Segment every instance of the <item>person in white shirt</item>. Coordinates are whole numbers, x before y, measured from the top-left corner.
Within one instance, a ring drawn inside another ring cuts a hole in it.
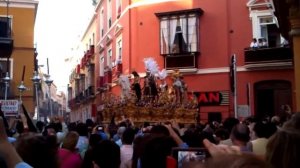
[[[254,37],[251,43],[250,42],[250,47],[253,48],[258,48],[258,45],[256,37],[255,39]]]
[[[127,168],[128,162],[130,162],[132,158],[133,152],[133,145],[132,145],[135,135],[135,131],[131,128],[126,128],[126,129],[122,135],[122,145],[120,149],[121,161],[120,168]]]

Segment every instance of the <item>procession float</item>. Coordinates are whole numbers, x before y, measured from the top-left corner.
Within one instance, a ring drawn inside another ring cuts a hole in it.
[[[121,89],[120,95],[117,95],[108,90],[102,93],[102,109],[100,113],[103,122],[110,122],[113,117],[116,120],[121,120],[124,116],[136,123],[149,122],[167,122],[173,120],[183,123],[193,123],[197,122],[198,116],[198,101],[196,96],[192,92],[188,92],[188,88],[182,75],[179,70],[173,70],[172,73],[168,73],[166,69],[159,70],[157,63],[153,58],[146,58],[144,61],[146,73],[142,78],[136,71],[132,71],[131,74],[126,74],[117,73],[117,81],[115,81]]]

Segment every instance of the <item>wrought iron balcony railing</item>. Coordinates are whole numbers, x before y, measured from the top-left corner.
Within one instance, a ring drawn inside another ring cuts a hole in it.
[[[245,67],[249,69],[273,68],[291,68],[293,65],[293,53],[291,48],[289,47],[275,47],[271,48],[248,48],[244,50],[245,60]]]

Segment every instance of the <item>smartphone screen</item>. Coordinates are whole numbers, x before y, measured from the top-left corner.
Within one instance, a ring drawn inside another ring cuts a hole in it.
[[[202,164],[206,161],[209,156],[207,149],[203,148],[178,148],[178,147],[172,149],[172,153],[173,157],[177,160],[177,167],[180,168],[187,168],[192,166],[193,165],[197,165]]]

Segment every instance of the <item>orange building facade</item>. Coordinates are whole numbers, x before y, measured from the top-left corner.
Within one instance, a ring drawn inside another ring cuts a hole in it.
[[[208,1],[190,0],[166,0],[162,1],[138,0],[100,0],[95,7],[95,13],[81,40],[79,49],[82,53],[80,64],[76,65],[71,75],[68,95],[72,121],[81,120],[92,118],[99,120],[103,119],[103,110],[108,107],[104,105],[107,99],[113,99],[121,94],[121,90],[118,84],[118,74],[131,75],[132,71],[136,71],[142,79],[146,74],[144,59],[151,57],[156,61],[160,69],[166,69],[168,73],[167,82],[169,86],[173,86],[172,75],[178,69],[187,87],[187,95],[195,95],[198,105],[196,109],[195,121],[203,121],[222,120],[230,116],[235,116],[242,118],[252,115],[257,115],[261,117],[280,114],[282,105],[287,105],[294,109],[294,83],[293,54],[290,47],[280,35],[276,23],[272,1],[249,0],[247,4],[243,1],[215,0]],[[267,39],[267,45],[256,48],[249,48],[252,38]],[[232,55],[236,55],[236,86],[231,81],[231,61]],[[231,92],[236,88],[236,96]],[[144,80],[140,81],[142,88]],[[132,75],[129,82],[133,82]],[[157,86],[161,82],[157,80]],[[111,98],[112,94],[117,96]]]
[[[10,99],[19,100],[20,93],[18,88],[22,80],[26,89],[23,90],[22,95],[22,101],[28,112],[33,116],[35,111],[36,105],[34,98],[34,86],[31,80],[36,63],[36,49],[34,45],[34,28],[38,5],[38,1],[31,0],[21,1],[13,0],[8,1],[0,1],[0,79],[0,87],[1,91],[0,98],[5,100],[5,98]],[[7,72],[10,79],[8,88],[5,96],[5,79]]]

